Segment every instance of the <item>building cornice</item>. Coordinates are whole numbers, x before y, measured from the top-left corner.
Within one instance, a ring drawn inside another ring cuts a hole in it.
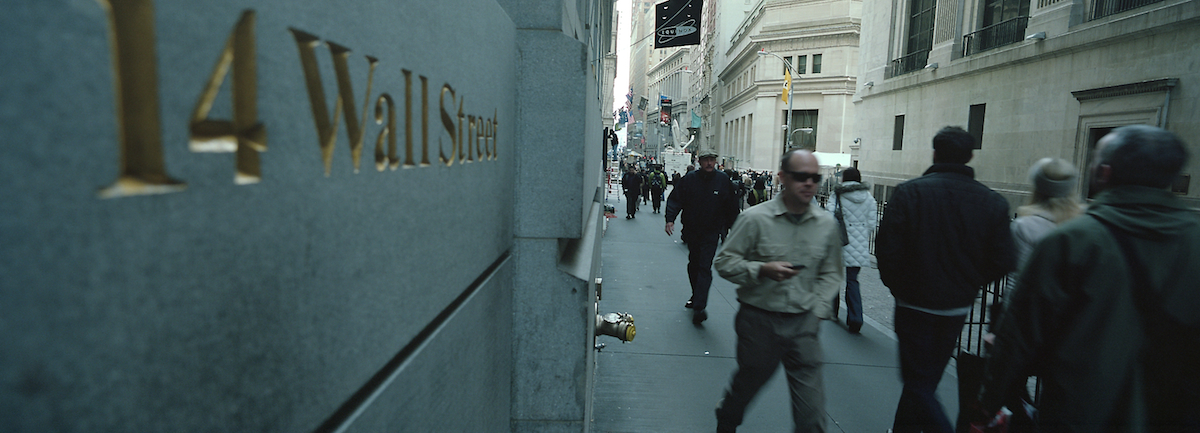
[[[1167,91],[1177,86],[1179,82],[1179,78],[1163,78],[1161,79],[1151,80],[1114,86],[1076,91],[1071,92],[1074,97],[1079,101],[1132,95],[1137,94]]]

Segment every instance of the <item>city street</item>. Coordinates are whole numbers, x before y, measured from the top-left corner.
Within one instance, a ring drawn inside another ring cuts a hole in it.
[[[634,220],[624,219],[625,197],[618,197],[619,185],[608,192],[607,203],[617,208],[616,217],[609,219],[603,242],[603,290],[598,312],[628,312],[634,316],[638,334],[633,342],[624,344],[608,336],[597,339],[606,345],[597,355],[597,374],[594,395],[594,430],[601,432],[690,432],[715,430],[714,409],[736,366],[735,350],[736,338],[732,324],[737,305],[734,285],[714,275],[707,320],[700,328],[690,323],[691,311],[682,307],[690,294],[686,273],[687,249],[677,235],[665,235],[663,215],[651,213],[652,206],[644,204]],[[860,336],[846,332],[844,305],[838,322],[823,322],[820,336],[826,363],[824,368],[828,432],[883,432],[890,428],[900,390],[895,338],[891,330],[893,300],[879,280],[877,270],[864,268],[860,277],[867,320]],[[788,394],[781,368],[749,407],[741,432],[771,432],[790,431],[792,424]],[[938,391],[949,416],[957,413],[956,378],[947,372]]]

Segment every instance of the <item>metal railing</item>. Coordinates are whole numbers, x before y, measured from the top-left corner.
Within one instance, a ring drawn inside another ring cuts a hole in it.
[[[1021,16],[982,28],[978,31],[963,36],[964,48],[963,56],[967,56],[1022,41],[1029,21],[1029,16]]]
[[[909,54],[891,61],[886,72],[886,77],[890,78],[916,71],[925,67],[927,63],[930,50],[921,50]]]
[[[1126,11],[1151,4],[1158,3],[1164,0],[1094,0],[1091,19],[1094,20]]]

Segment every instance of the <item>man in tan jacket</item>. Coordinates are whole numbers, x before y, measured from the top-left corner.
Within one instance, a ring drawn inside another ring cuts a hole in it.
[[[832,214],[810,205],[821,179],[817,158],[808,150],[796,150],[781,157],[779,176],[784,190],[773,199],[745,211],[737,220],[714,263],[720,276],[738,285],[737,294],[740,307],[735,320],[738,368],[716,411],[719,432],[732,432],[741,424],[746,406],[780,365],[784,365],[792,398],[792,409],[796,432],[825,432],[825,423],[821,352],[818,337],[820,320],[832,318],[832,301],[844,282],[842,244]]]

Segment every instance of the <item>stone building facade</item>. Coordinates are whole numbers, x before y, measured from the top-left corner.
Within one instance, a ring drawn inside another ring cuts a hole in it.
[[[856,116],[852,102],[858,70],[858,43],[863,2],[858,0],[819,2],[796,0],[761,0],[745,14],[736,14],[737,2],[729,7],[730,12],[718,16],[719,28],[731,30],[717,36],[721,44],[715,62],[719,83],[715,92],[720,114],[716,141],[727,166],[741,170],[750,169],[775,171],[779,157],[787,148],[787,135],[791,134],[791,147],[833,154],[849,153],[853,139],[852,129]],[[790,131],[784,132],[789,106],[783,97],[786,68],[783,62],[788,62],[793,72]],[[759,55],[761,49],[774,55]]]
[[[0,124],[6,143],[0,151],[0,395],[0,432],[86,431],[373,432],[387,431],[578,432],[590,430],[596,288],[602,220],[602,119],[612,108],[601,87],[610,86],[612,0],[377,1],[237,0],[209,2],[170,0],[20,2],[1,13]]]
[[[1027,170],[1035,160],[1045,157],[1061,157],[1084,169],[1097,140],[1113,128],[1134,123],[1163,126],[1190,142],[1193,158],[1173,189],[1187,201],[1200,207],[1200,186],[1194,176],[1200,169],[1199,147],[1200,119],[1196,114],[1200,97],[1200,72],[1196,69],[1200,56],[1200,0],[988,0],[905,0],[870,3],[864,8],[861,71],[856,96],[858,158],[866,180],[876,185],[876,197],[886,198],[895,184],[920,175],[932,161],[931,136],[943,126],[956,125],[970,130],[979,141],[971,166],[975,168],[977,179],[1005,195],[1013,205],[1023,204],[1028,194]],[[1086,181],[1080,183],[1079,193],[1086,196]]]

